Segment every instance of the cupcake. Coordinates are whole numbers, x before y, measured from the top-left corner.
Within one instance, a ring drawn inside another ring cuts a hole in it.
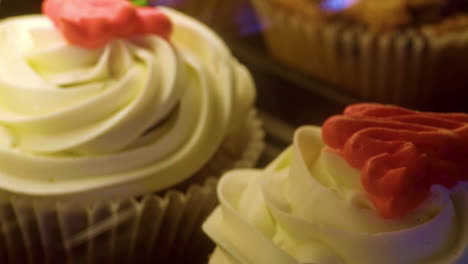
[[[43,15],[17,16],[0,22],[0,183],[0,263],[27,263],[34,260],[50,263],[126,263],[144,263],[148,260],[164,262],[166,257],[175,263],[182,257],[193,259],[207,247],[199,227],[202,221],[215,205],[214,179],[229,168],[254,166],[262,148],[262,131],[253,106],[255,91],[249,71],[234,59],[224,43],[208,28],[195,20],[169,8],[138,7],[125,0],[48,0],[43,3]]]
[[[318,1],[298,0],[253,0],[254,5],[265,27],[264,35],[266,43],[273,57],[294,68],[333,85],[343,92],[361,99],[395,104],[422,109],[453,111],[466,111],[465,103],[462,98],[466,98],[465,77],[468,73],[466,62],[468,58],[468,41],[466,37],[468,22],[468,6],[465,0],[394,0],[384,1],[362,0],[322,0]]]
[[[218,185],[219,206],[204,224],[204,231],[216,242],[217,247],[209,263],[254,263],[387,264],[457,264],[468,263],[468,185],[467,169],[468,137],[468,115],[461,113],[440,113],[418,112],[395,106],[375,104],[358,104],[349,106],[342,115],[334,116],[325,121],[322,128],[311,126],[301,127],[296,131],[292,145],[263,170],[234,170],[224,175]]]

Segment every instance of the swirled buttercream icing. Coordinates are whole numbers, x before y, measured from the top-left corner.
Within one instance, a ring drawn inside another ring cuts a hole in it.
[[[287,149],[263,170],[238,170],[229,172],[222,177],[218,186],[218,196],[221,203],[203,225],[204,231],[216,242],[217,247],[211,258],[210,263],[261,263],[366,264],[457,264],[468,263],[468,182],[463,179],[448,187],[437,183],[430,186],[425,200],[415,208],[403,216],[390,219],[382,218],[360,182],[361,172],[348,164],[338,151],[327,146],[322,139],[322,130],[318,127],[299,127],[294,136],[293,145]]]
[[[251,107],[254,96],[253,84],[248,71],[233,58],[225,45],[211,30],[194,20],[173,10],[160,7],[160,11],[170,19],[173,26],[169,39],[154,34],[134,35],[123,38],[115,37],[100,48],[90,49],[70,44],[46,16],[36,15],[9,18],[0,23],[0,139],[0,188],[12,192],[30,195],[75,197],[84,193],[87,197],[141,194],[162,189],[180,182],[191,176],[210,159],[225,137],[240,127],[243,119]]]

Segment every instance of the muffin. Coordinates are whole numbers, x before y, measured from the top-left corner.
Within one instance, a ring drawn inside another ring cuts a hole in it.
[[[224,43],[208,28],[195,20],[169,8],[136,7],[125,0],[49,0],[42,3],[45,15],[36,15],[13,17],[0,22],[0,51],[2,57],[0,71],[0,224],[0,263],[26,263],[33,260],[57,263],[76,262],[118,263],[143,263],[154,254],[163,258],[193,257],[206,247],[198,230],[202,220],[216,204],[213,179],[229,168],[253,166],[262,148],[262,131],[253,106],[255,91],[249,71],[234,59]],[[187,248],[189,242],[196,242],[193,251]],[[188,253],[182,257],[180,250]]]
[[[418,263],[459,264],[468,262],[468,179],[466,175],[468,144],[467,129],[468,115],[461,113],[448,114],[417,112],[399,107],[375,104],[358,104],[349,106],[343,114],[329,118],[322,127],[308,126],[299,128],[294,135],[293,144],[263,170],[236,170],[226,173],[219,182],[218,193],[220,204],[204,224],[204,231],[216,242],[217,247],[209,263],[306,263],[413,264]]]
[[[342,1],[330,0],[311,1],[305,0],[253,0],[254,5],[265,27],[264,37],[271,54],[280,61],[304,73],[333,85],[339,90],[362,100],[377,101],[428,110],[467,111],[463,99],[467,95],[464,78],[468,73],[467,61],[468,55],[468,41],[466,37],[468,21],[468,6],[465,0],[391,0],[387,1],[357,0]]]
[[[150,5],[164,5],[178,10],[196,18],[215,30],[223,36],[237,37],[245,35],[249,35],[255,33],[259,30],[259,23],[249,0],[171,0],[167,1],[161,0],[149,0]]]

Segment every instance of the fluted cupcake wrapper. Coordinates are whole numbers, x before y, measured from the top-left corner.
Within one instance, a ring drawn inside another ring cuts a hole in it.
[[[208,213],[217,204],[213,194],[216,180],[211,180],[203,186],[191,187],[187,193],[169,192],[163,197],[152,195],[143,197],[139,200],[131,198],[85,206],[71,203],[54,205],[37,202],[32,203],[18,199],[11,199],[0,206],[2,227],[1,263],[155,263],[189,263],[207,256],[199,255],[209,251],[208,243],[201,243],[204,239],[198,227]]]
[[[205,175],[203,182],[190,184],[185,190],[169,190],[162,193],[104,201],[96,201],[85,204],[69,201],[50,201],[0,192],[0,263],[8,264],[31,263],[192,263],[205,263],[213,245],[201,230],[201,224],[217,204],[216,190],[217,174],[230,168],[251,167],[257,162],[264,145],[261,124],[252,110],[246,123],[242,140],[227,140],[224,144],[230,142],[235,146],[223,146],[202,170]],[[245,139],[247,143],[239,157],[233,153],[236,147],[234,143]]]
[[[442,101],[449,102],[457,100],[464,85],[463,79],[468,73],[468,29],[464,32],[447,32],[438,36],[426,35],[416,30],[391,31],[384,33],[373,33],[361,27],[342,22],[314,21],[282,6],[272,0],[252,0],[265,29],[264,34],[266,43],[272,55],[282,62],[322,80],[334,85],[341,90],[362,100],[370,100],[423,108],[436,105]]]

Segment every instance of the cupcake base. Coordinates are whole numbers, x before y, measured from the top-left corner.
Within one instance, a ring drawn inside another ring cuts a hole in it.
[[[144,196],[117,199],[106,201],[96,201],[86,204],[71,201],[63,202],[52,202],[6,193],[0,193],[0,263],[10,264],[27,263],[205,263],[208,255],[213,249],[213,245],[201,230],[201,224],[217,204],[216,191],[216,179],[224,171],[232,168],[249,167],[254,166],[263,148],[263,133],[260,122],[252,111],[240,136],[229,136],[207,165],[198,172],[195,179],[191,179],[170,190]]]
[[[141,263],[199,263],[212,249],[211,244],[207,242],[198,227],[216,204],[215,193],[215,180],[211,179],[203,186],[193,186],[185,193],[174,191],[169,192],[164,196],[151,195],[138,199],[123,199],[118,201],[97,203],[90,206],[70,203],[66,204],[46,205],[13,199],[0,206],[2,226],[0,257],[1,263]]]

